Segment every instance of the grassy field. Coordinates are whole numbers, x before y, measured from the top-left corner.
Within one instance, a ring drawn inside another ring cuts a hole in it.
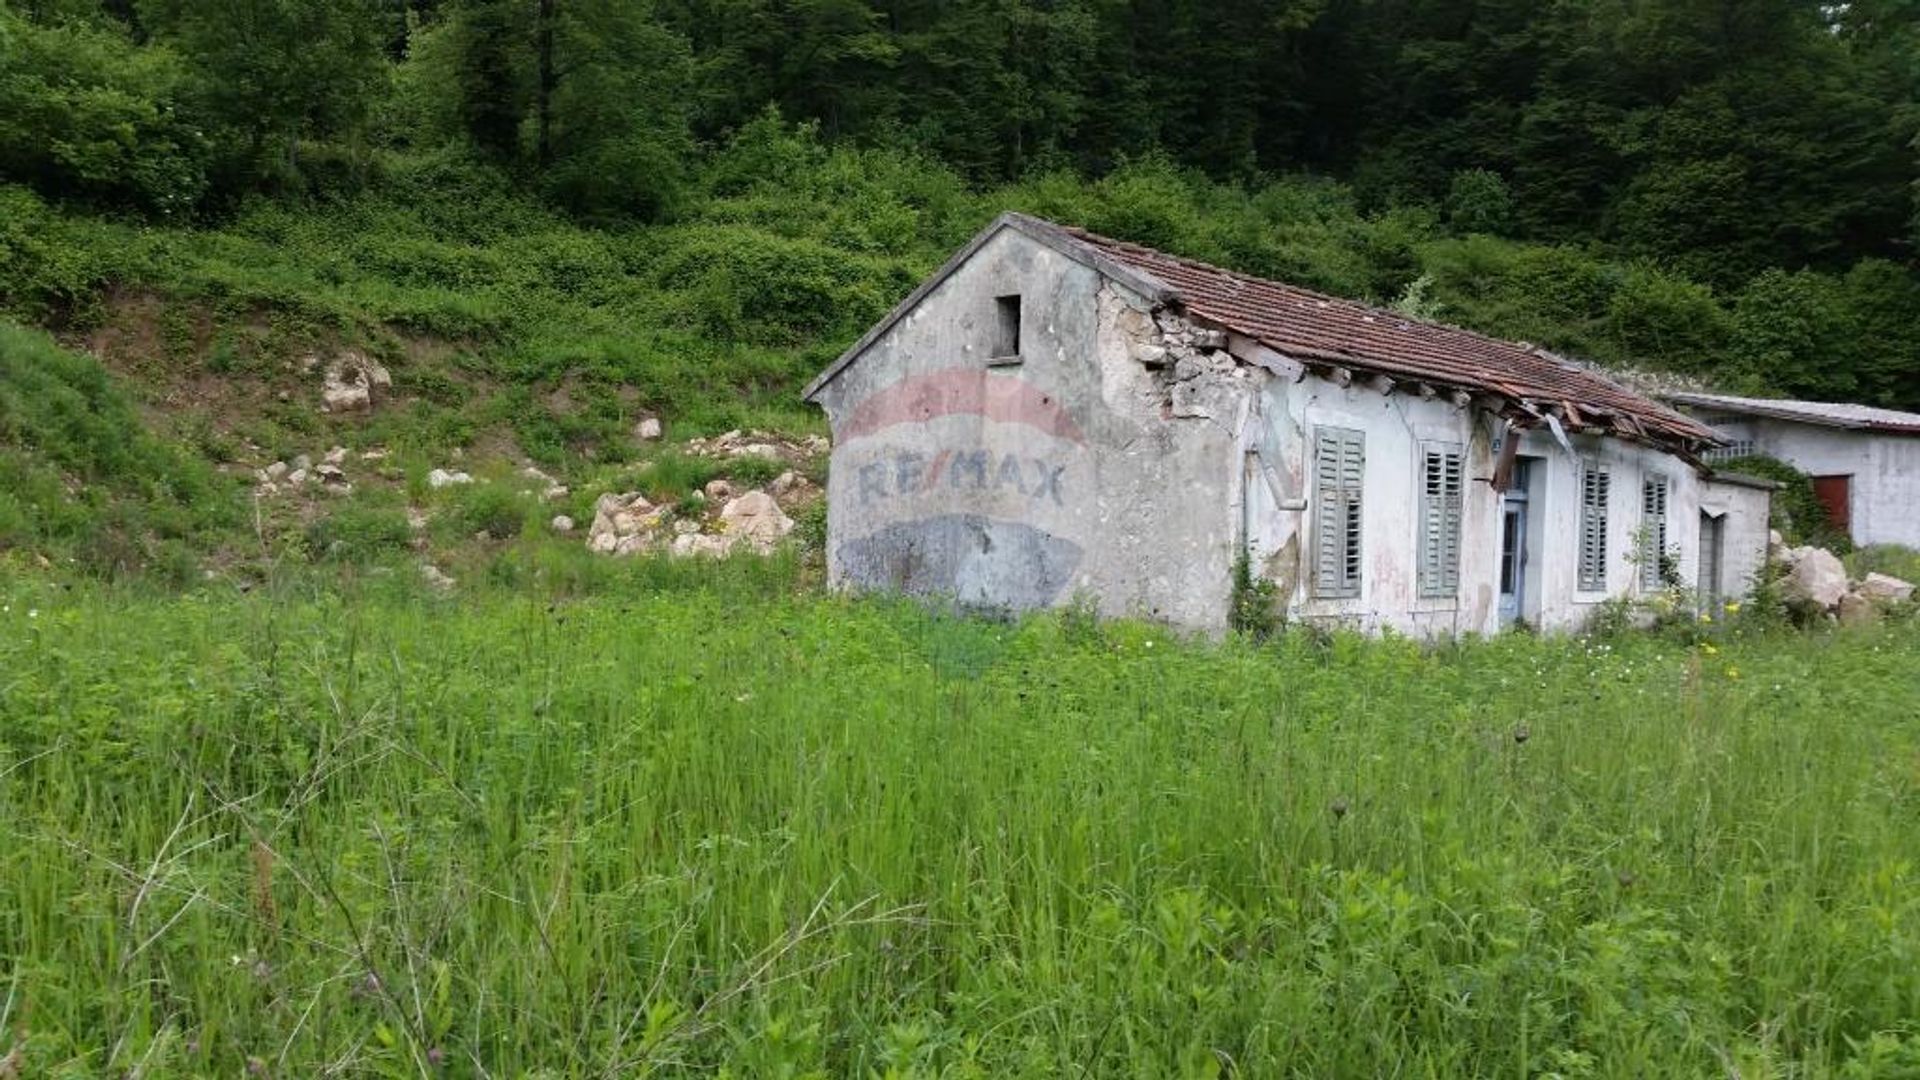
[[[0,1076],[1375,1076],[1914,1076],[1920,1062],[1920,646],[1910,626],[1818,637],[1725,635],[1709,644],[1510,638],[1444,649],[1292,634],[1267,645],[1185,643],[1146,625],[1097,626],[1068,615],[1003,625],[807,595],[789,563],[746,561],[700,572],[636,562],[597,599],[551,603],[528,588],[434,600],[375,576],[342,591],[271,589],[164,598],[0,576]]]

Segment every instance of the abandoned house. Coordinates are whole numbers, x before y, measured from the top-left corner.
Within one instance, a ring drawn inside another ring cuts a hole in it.
[[[1859,544],[1898,544],[1920,547],[1920,414],[1849,404],[1749,398],[1697,393],[1670,394],[1669,400],[1716,431],[1723,443],[1703,455],[1709,463],[1756,454],[1777,458],[1812,476],[1814,490],[1834,524]]]
[[[1002,215],[815,379],[804,394],[826,410],[834,436],[828,495],[828,574],[839,587],[949,596],[965,604],[1024,609],[1087,600],[1108,616],[1140,616],[1205,630],[1226,626],[1241,555],[1290,618],[1425,636],[1493,631],[1520,620],[1541,628],[1574,628],[1603,600],[1684,584],[1711,598],[1737,594],[1765,555],[1768,487],[1714,477],[1698,456],[1718,439],[1707,426],[1549,353],[1248,276],[1017,214]]]

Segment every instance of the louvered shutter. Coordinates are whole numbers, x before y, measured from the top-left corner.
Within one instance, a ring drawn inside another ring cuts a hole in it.
[[[1458,595],[1460,540],[1464,490],[1462,454],[1457,446],[1446,444],[1423,444],[1422,451],[1419,557],[1418,564],[1420,592],[1423,597],[1448,597]]]
[[[1642,587],[1648,590],[1658,589],[1662,584],[1661,563],[1667,549],[1667,528],[1669,493],[1669,482],[1665,476],[1655,475],[1647,478],[1643,487],[1642,549],[1640,553]]]
[[[1355,596],[1359,593],[1361,558],[1361,506],[1364,469],[1364,434],[1352,429],[1323,427],[1315,429],[1316,514],[1314,544],[1314,585],[1316,595],[1331,597]]]
[[[1580,491],[1581,501],[1578,543],[1578,586],[1581,591],[1601,592],[1606,590],[1607,548],[1607,508],[1610,489],[1610,477],[1605,467],[1593,462],[1586,462],[1580,470]]]

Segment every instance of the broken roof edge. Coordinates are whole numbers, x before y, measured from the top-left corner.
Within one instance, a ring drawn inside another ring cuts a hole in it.
[[[1180,302],[1179,293],[1162,281],[1116,260],[1050,222],[1014,211],[1003,211],[813,379],[801,393],[801,399],[813,404],[818,393],[951,277],[1002,230],[1010,228],[1130,288],[1157,307]]]

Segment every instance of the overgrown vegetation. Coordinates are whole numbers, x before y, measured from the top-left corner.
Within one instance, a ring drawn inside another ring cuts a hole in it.
[[[593,600],[549,605],[539,576],[437,602],[397,579],[363,578],[350,594],[221,590],[168,601],[7,576],[0,611],[0,1055],[29,1075],[208,1074],[420,1073],[799,1076],[1700,1074],[1882,1075],[1920,1040],[1920,847],[1905,818],[1919,796],[1915,637],[1905,629],[1805,638],[1726,634],[1690,647],[1639,635],[1604,642],[1516,636],[1428,651],[1407,642],[1281,634],[1266,646],[1185,644],[1156,628],[1038,617],[1012,626],[880,604],[789,598],[793,580],[752,560],[718,568],[610,562]]]

